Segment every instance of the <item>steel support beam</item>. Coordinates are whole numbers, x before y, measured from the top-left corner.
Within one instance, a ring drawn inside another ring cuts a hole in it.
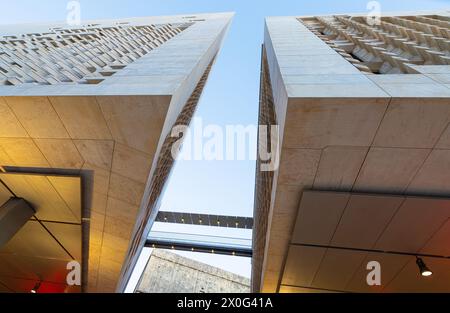
[[[253,249],[249,248],[226,246],[202,243],[188,243],[176,241],[165,240],[151,239],[147,239],[144,247],[153,248],[166,249],[186,251],[198,252],[228,255],[247,257],[252,257],[252,250]]]
[[[0,207],[0,247],[3,247],[24,225],[35,213],[34,209],[23,199],[21,198],[12,197]]]
[[[209,226],[222,227],[232,228],[249,229],[253,229],[253,218],[249,217],[233,216],[202,214],[183,212],[179,212],[159,211],[155,221],[160,222],[184,224]]]

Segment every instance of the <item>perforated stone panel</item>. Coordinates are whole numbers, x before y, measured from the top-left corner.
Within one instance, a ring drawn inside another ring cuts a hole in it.
[[[111,76],[128,65],[170,39],[188,27],[190,23],[179,24],[141,25],[128,26],[119,23],[115,26],[103,27],[97,23],[78,28],[55,28],[45,33],[30,33],[17,36],[6,36],[0,37],[0,85],[38,84],[43,85],[61,84],[65,83],[96,84],[102,82],[105,77]]]
[[[379,22],[369,26],[366,17],[362,16],[336,15],[323,17],[305,18],[299,18],[300,22],[361,71],[371,73],[389,74],[408,73],[418,73],[410,65],[450,65],[450,22],[447,17],[434,15],[428,16],[390,16],[382,17]]]

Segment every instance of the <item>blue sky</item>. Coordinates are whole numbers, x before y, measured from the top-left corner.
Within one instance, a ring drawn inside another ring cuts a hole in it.
[[[221,125],[232,124],[257,124],[259,87],[260,53],[263,34],[263,21],[265,16],[282,15],[313,15],[356,12],[367,12],[365,0],[330,0],[326,1],[296,0],[129,0],[81,0],[81,19],[103,19],[144,16],[202,13],[232,11],[236,13],[222,50],[212,71],[198,108],[197,117],[202,117],[204,123],[212,123]],[[255,164],[253,160],[245,161],[182,161],[177,163],[165,194],[162,209],[178,211],[205,212],[220,214],[251,216],[253,208],[254,178]],[[68,0],[0,0],[0,24],[51,21],[62,21],[66,19],[66,7]],[[385,0],[380,2],[382,11],[399,11],[450,9],[450,0]]]

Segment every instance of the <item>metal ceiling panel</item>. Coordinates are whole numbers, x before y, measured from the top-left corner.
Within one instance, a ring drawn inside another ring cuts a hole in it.
[[[350,199],[344,212],[340,220],[337,228],[331,241],[331,245],[359,248],[371,248],[375,243],[398,208],[405,199],[402,197],[389,196],[383,197],[372,195],[351,195]]]
[[[9,242],[0,248],[0,285],[12,292],[29,292],[37,282],[42,282],[38,292],[81,292],[81,286],[66,287],[67,264],[74,259],[82,264],[82,205],[81,178],[72,176],[59,176],[34,173],[0,173],[0,178],[3,182],[0,186],[0,199],[10,197],[9,188],[15,196],[25,198],[38,212],[15,235]],[[4,183],[7,187],[1,188]]]
[[[326,251],[324,248],[320,248],[290,245],[282,282],[282,284],[296,286],[309,287],[312,283],[321,261]]]
[[[405,292],[450,292],[450,259],[446,259],[428,258],[424,257],[423,259],[428,267],[433,271],[433,275],[426,277],[422,277],[419,273],[415,258],[412,258],[399,274],[391,281],[383,291],[388,292],[400,291]]]
[[[13,195],[0,181],[0,205],[1,205],[11,198]]]
[[[287,255],[279,290],[285,292],[305,292],[328,291],[361,292],[450,292],[450,259],[444,258],[450,255],[449,237],[450,233],[450,199],[442,198],[376,194],[366,194],[341,192],[305,191],[302,197],[298,216]],[[381,286],[368,286],[366,279],[370,269],[366,269],[369,261],[378,261],[381,267]],[[420,252],[428,267],[433,271],[432,277],[421,277],[413,255]]]
[[[320,192],[304,191],[302,197],[294,231],[292,241],[294,243],[329,244],[337,225],[346,206],[350,195],[347,193],[325,192]]]
[[[344,289],[353,292],[381,292],[386,286],[402,269],[411,259],[415,259],[414,257],[406,255],[400,255],[377,253],[373,253],[369,252],[362,263],[357,269],[352,279]],[[367,275],[369,272],[366,267],[369,261],[375,261],[379,262],[381,271],[381,285],[379,286],[375,285],[369,286],[366,281]]]
[[[36,281],[47,281],[49,282],[65,284],[68,271],[66,268],[67,264],[70,260],[65,260],[44,258],[12,255],[14,254],[5,254],[0,256],[0,276],[14,277],[19,278],[28,279]]]
[[[380,238],[374,247],[387,251],[396,251],[413,253],[417,253],[443,224],[450,216],[450,200],[446,199],[420,198],[416,197],[411,197],[406,199],[393,218]]]
[[[37,212],[36,215],[39,219],[44,220],[56,221],[74,223],[81,223],[80,217],[81,215],[79,212],[75,214],[65,202],[63,197],[59,194],[46,176],[29,174],[5,173],[0,173],[0,178],[14,193],[17,197],[21,197],[27,200],[34,208]],[[80,193],[80,189],[78,188],[78,192]],[[72,178],[68,178],[70,181]],[[60,189],[65,189],[61,187]],[[76,192],[75,190],[71,192]]]
[[[56,176],[47,176],[48,179],[60,196],[68,206],[74,214],[79,222],[82,216],[81,195],[81,181],[80,177]]]
[[[30,292],[36,284],[36,280],[29,280],[25,279],[8,277],[0,276],[0,282],[9,288],[14,292],[21,292],[23,293]],[[59,284],[48,282],[42,282],[40,287],[37,293],[58,293],[67,292],[68,287],[64,284]]]
[[[21,258],[21,256],[16,256],[12,254],[0,254],[0,276],[9,276],[16,275],[16,277],[24,277],[31,278],[30,276],[17,260]]]
[[[47,258],[66,259],[70,259],[70,257],[51,235],[46,230],[39,222],[30,220],[30,221],[26,223],[6,245],[0,248],[0,253],[20,255],[23,256],[29,256]]]
[[[5,285],[0,281],[0,293],[9,293],[13,292],[12,290]]]
[[[42,222],[45,226],[56,238],[65,248],[72,256],[73,258],[79,262],[83,261],[82,260],[82,240],[81,242],[82,234],[82,226],[80,225],[69,224],[46,222]]]
[[[443,225],[433,236],[420,251],[421,253],[425,254],[440,255],[450,257],[450,219],[448,219]]]
[[[322,288],[334,290],[344,290],[346,286],[353,276],[356,270],[362,263],[365,257],[366,252],[332,249],[328,249],[313,280],[312,286]]]

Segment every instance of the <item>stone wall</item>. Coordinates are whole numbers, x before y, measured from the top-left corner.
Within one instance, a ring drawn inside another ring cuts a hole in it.
[[[250,280],[246,278],[223,270],[209,265],[186,258],[165,250],[154,249],[147,264],[143,274],[137,287],[135,292],[146,293],[245,293],[250,292]]]

